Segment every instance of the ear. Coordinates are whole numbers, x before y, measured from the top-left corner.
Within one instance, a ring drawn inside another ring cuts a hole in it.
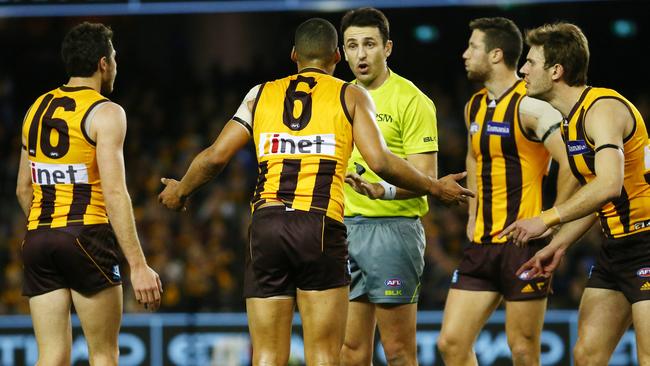
[[[387,58],[391,55],[393,46],[393,44],[392,40],[388,40],[386,43],[385,47],[384,45],[385,53]]]
[[[560,64],[556,64],[551,67],[552,70],[551,75],[553,81],[558,81],[561,79],[562,79],[564,73],[564,69],[562,65]]]
[[[503,50],[499,48],[495,48],[489,52],[489,57],[491,62],[495,64],[500,62],[504,59]]]
[[[293,62],[297,62],[298,60],[297,54],[295,48],[295,46],[293,46],[291,52],[290,57]]]
[[[344,55],[345,61],[349,61],[348,59],[348,55],[347,55],[345,46],[344,45],[340,47],[343,49],[343,53]]]
[[[98,62],[98,70],[101,74],[102,73],[108,70],[109,64],[107,59],[105,56],[101,58],[100,59]]]
[[[334,64],[338,64],[340,62],[341,58],[341,56],[339,48],[337,46],[336,51],[334,57]],[[347,55],[346,58],[347,60]]]

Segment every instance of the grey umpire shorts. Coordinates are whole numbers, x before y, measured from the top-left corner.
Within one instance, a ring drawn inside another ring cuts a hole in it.
[[[348,234],[349,265],[352,279],[349,298],[353,300],[366,295],[371,303],[388,303],[399,304],[416,303],[419,297],[421,276],[423,272],[424,264],[425,237],[423,227],[419,218],[369,218],[358,216],[345,218]]]

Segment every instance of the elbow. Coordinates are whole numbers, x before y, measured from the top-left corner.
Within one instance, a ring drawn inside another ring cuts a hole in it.
[[[382,157],[377,159],[378,158],[367,160],[366,161],[370,169],[379,176],[383,178],[388,172],[389,170],[389,166],[388,161],[386,158]]]
[[[603,197],[603,201],[608,202],[616,199],[620,197],[622,193],[623,187],[623,181],[617,181],[609,180],[603,186],[605,187],[601,190]]]
[[[32,190],[31,186],[26,186],[18,185],[16,189],[16,195],[19,200],[26,200],[30,199],[32,194]]]

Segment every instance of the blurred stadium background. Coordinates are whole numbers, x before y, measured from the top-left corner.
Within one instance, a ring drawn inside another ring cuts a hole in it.
[[[615,88],[637,105],[647,122],[650,118],[650,77],[646,69],[650,23],[650,3],[643,1],[496,1],[476,0],[326,1],[322,0],[153,2],[143,1],[0,1],[0,365],[34,364],[36,357],[35,342],[31,332],[26,299],[20,296],[21,274],[20,248],[26,225],[14,195],[20,148],[20,127],[25,112],[36,96],[67,81],[59,55],[60,41],[67,30],[82,19],[109,24],[115,32],[114,44],[118,54],[118,74],[112,99],[126,108],[129,126],[125,150],[127,182],[134,205],[140,238],[150,263],[161,275],[165,291],[161,310],[155,315],[144,314],[134,301],[131,288],[125,285],[125,320],[121,337],[122,365],[246,365],[251,362],[242,295],[243,251],[249,219],[248,199],[256,178],[256,163],[253,147],[239,153],[220,177],[193,197],[185,214],[166,212],[156,201],[162,176],[180,177],[195,154],[212,142],[252,85],[296,72],[289,58],[295,26],[309,17],[320,16],[337,25],[345,9],[372,5],[385,11],[391,23],[391,38],[396,42],[388,65],[422,89],[436,103],[440,141],[440,175],[463,170],[466,142],[462,112],[464,103],[477,87],[466,81],[461,55],[467,44],[469,19],[486,16],[509,16],[523,29],[558,20],[573,21],[584,29],[591,46],[590,85]],[[426,263],[420,304],[419,351],[421,366],[442,364],[434,344],[450,277],[461,256],[466,216],[465,208],[448,208],[432,203],[430,213],[423,219],[427,236]],[[601,241],[600,228],[596,227],[572,249],[555,276],[543,338],[543,365],[570,365],[570,347],[575,338],[577,305],[596,250]],[[510,364],[500,311],[481,335],[476,347],[482,365]],[[611,361],[610,365],[636,365],[633,333],[627,332]],[[87,364],[84,343],[77,325],[73,353],[74,365]],[[302,345],[298,332],[293,339],[292,363],[302,365]],[[344,79],[353,79],[347,65],[342,61],[334,75]],[[384,364],[378,348],[376,364]]]

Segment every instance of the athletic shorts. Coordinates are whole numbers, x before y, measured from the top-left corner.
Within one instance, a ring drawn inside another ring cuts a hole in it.
[[[22,248],[22,257],[24,265],[23,295],[30,297],[40,295],[57,289],[66,288],[72,289],[85,295],[90,295],[105,288],[121,284],[120,263],[123,259],[123,255],[111,226],[107,224],[75,226],[60,228],[44,228],[27,231]]]
[[[420,283],[424,267],[425,234],[420,219],[399,217],[391,218],[370,218],[358,216],[345,218],[345,223],[348,229],[348,236],[350,256],[350,269],[352,276],[352,281],[349,298],[355,300],[365,295],[371,303],[405,304],[418,302]]]
[[[465,247],[463,257],[458,268],[453,272],[451,288],[472,291],[486,291],[497,292],[503,295],[504,299],[508,301],[516,301],[537,299],[547,297],[550,291],[550,279],[539,278],[530,280],[525,280],[517,276],[516,273],[520,266],[531,258],[535,253],[549,242],[550,237],[531,241],[525,247],[519,247],[511,243],[501,244],[482,244],[470,243]]]
[[[645,232],[618,239],[610,239],[605,241],[601,248],[595,265],[591,267],[586,287],[608,289],[622,292],[628,301],[632,303],[650,299],[650,233]]]
[[[348,253],[346,239],[346,228],[342,223],[321,214],[295,210],[286,210],[284,206],[272,206],[257,209],[253,214],[249,234],[245,264],[244,285],[244,297],[295,296],[297,288],[303,290],[325,290],[349,285],[350,277],[347,265]]]

